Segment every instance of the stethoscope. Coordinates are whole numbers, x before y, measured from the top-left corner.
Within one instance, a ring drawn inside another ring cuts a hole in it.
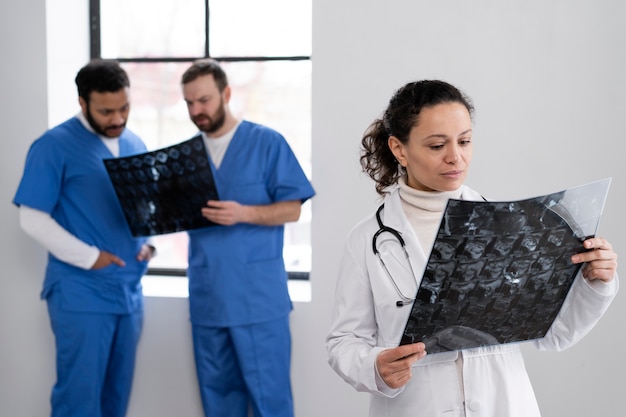
[[[390,280],[397,293],[400,298],[396,303],[396,307],[401,307],[412,303],[415,299],[415,297],[408,297],[399,288],[387,267],[377,247],[377,240],[380,235],[384,233],[390,233],[397,239],[403,251],[413,278],[417,287],[418,283],[410,259],[405,242],[400,232],[383,224],[380,214],[384,206],[384,202],[376,211],[376,218],[379,228],[373,236],[372,241],[372,246],[374,254],[377,256],[382,266]]]

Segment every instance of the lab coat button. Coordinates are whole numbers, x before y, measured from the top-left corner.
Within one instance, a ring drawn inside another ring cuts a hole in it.
[[[475,412],[480,410],[480,402],[477,400],[470,400],[468,404],[468,408],[471,409],[469,410]]]

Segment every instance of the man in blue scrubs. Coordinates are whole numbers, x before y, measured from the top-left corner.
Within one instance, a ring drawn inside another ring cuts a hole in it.
[[[140,280],[155,249],[144,241],[132,237],[102,160],[145,152],[146,146],[135,134],[125,128],[130,108],[128,96],[129,80],[124,70],[114,61],[92,61],[81,69],[76,77],[81,112],[45,133],[32,144],[27,156],[23,176],[13,201],[19,208],[20,224],[24,230],[49,251],[41,297],[46,300],[56,346],[56,362],[57,380],[51,392],[52,417],[122,417],[126,414],[134,370],[136,349],[143,323],[143,300]]]
[[[284,223],[298,221],[303,202],[312,197],[315,193],[287,142],[279,133],[267,127],[234,117],[229,108],[231,93],[226,74],[215,60],[207,59],[195,62],[182,76],[182,88],[190,118],[202,133],[209,154],[220,201],[208,201],[202,211],[203,216],[217,225],[189,231],[189,298],[196,366],[205,416],[247,417],[250,408],[256,417],[293,417],[293,406],[290,379],[291,346],[289,316],[292,306],[288,293],[287,276],[282,256]]]

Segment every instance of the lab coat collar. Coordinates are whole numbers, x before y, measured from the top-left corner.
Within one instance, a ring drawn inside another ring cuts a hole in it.
[[[415,260],[420,264],[425,264],[430,253],[431,248],[424,248],[422,247],[403,210],[398,186],[389,192],[384,201],[385,206],[381,213],[381,219],[384,225],[399,231],[407,243],[407,247],[415,247],[423,249],[415,254],[419,259]],[[461,199],[472,201],[484,201],[481,194],[464,185],[462,185]]]
[[[381,214],[381,218],[384,224],[400,231],[410,229],[410,226],[402,208],[401,200],[399,194],[399,187],[396,187],[390,190],[384,201],[385,207]],[[481,194],[462,184],[461,198],[462,200],[475,201],[485,201]]]

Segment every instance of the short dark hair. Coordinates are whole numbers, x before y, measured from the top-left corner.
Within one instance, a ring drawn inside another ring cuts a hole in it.
[[[127,74],[117,61],[111,60],[94,59],[81,68],[77,74],[75,80],[77,87],[79,96],[89,102],[89,97],[92,91],[101,92],[116,92],[128,87],[130,87],[130,82]]]
[[[220,92],[223,92],[228,84],[228,78],[218,61],[210,58],[195,60],[192,65],[183,73],[181,81],[183,85],[191,82],[197,79],[199,76],[212,75]]]

